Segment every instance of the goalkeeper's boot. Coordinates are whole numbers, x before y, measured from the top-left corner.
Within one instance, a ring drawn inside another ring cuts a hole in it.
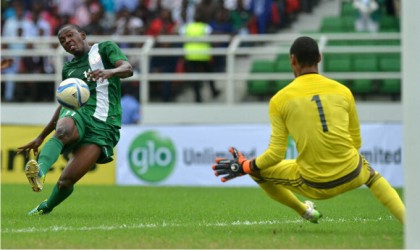
[[[316,207],[314,203],[310,201],[305,201],[305,205],[308,207],[306,211],[302,216],[305,219],[313,223],[315,223],[317,224],[319,219],[323,216],[322,215],[317,209],[316,211]]]
[[[29,212],[28,215],[33,216],[40,215],[44,215],[49,213],[53,210],[49,208],[48,208],[47,204],[47,200],[45,200],[42,202],[36,207]]]
[[[43,188],[43,184],[45,180],[45,176],[42,172],[36,160],[31,160],[27,162],[27,163],[24,170],[25,174],[28,179],[28,180],[31,185],[34,192],[40,192]]]

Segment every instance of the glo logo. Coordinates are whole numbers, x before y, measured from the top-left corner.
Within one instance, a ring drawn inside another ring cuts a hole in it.
[[[134,174],[144,181],[153,182],[158,182],[163,180],[171,174],[174,168],[176,161],[176,152],[173,143],[169,138],[165,138],[155,131],[146,131],[135,138],[131,145],[130,144],[128,155],[130,167]]]

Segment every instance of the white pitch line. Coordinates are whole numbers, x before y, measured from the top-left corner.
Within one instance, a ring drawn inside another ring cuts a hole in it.
[[[106,231],[126,229],[158,228],[173,227],[184,227],[193,226],[190,224],[181,224],[171,223],[161,222],[163,223],[136,224],[128,225],[124,224],[120,225],[109,225],[111,226],[104,225],[89,227],[85,226],[81,227],[54,226],[43,228],[30,227],[17,229],[13,228],[4,228],[1,233],[11,233],[9,234],[20,233],[58,232],[67,231]],[[242,221],[226,222],[204,223],[199,224],[200,227],[217,227],[240,226],[265,225],[297,224],[298,223],[309,223],[301,219],[297,219],[295,220],[288,220],[282,221],[278,220],[258,221]],[[323,218],[320,224],[327,223],[334,223],[357,222],[374,222],[394,220],[393,216],[389,216],[385,217],[381,217],[374,219],[359,218],[347,219],[342,218],[336,219],[328,218]]]

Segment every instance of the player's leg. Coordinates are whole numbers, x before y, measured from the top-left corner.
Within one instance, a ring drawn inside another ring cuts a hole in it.
[[[212,96],[214,98],[218,97],[220,94],[220,89],[219,91],[216,87],[216,85],[214,80],[209,80],[209,84]],[[210,73],[214,72],[214,68],[218,67],[220,65],[213,65],[210,61],[206,61],[204,67],[204,72],[209,73]],[[215,57],[216,61],[217,62],[222,60],[223,59],[217,60],[219,58],[224,58],[222,57]]]
[[[291,191],[281,185],[265,182],[267,183],[259,183],[259,186],[273,199],[282,204],[291,208],[302,217],[316,224],[322,216],[320,212],[316,210],[316,206],[312,202],[308,201],[303,202],[298,199]]]
[[[389,183],[389,182],[376,171],[374,169],[370,168],[369,163],[365,160],[363,160],[363,164],[367,166],[371,169],[371,175],[369,179],[366,184],[374,195],[403,225],[405,216],[405,207],[400,197],[396,191]]]
[[[37,160],[30,160],[26,165],[25,169],[25,173],[32,187],[33,191],[38,192],[42,190],[45,177],[47,173],[51,167],[57,160],[64,146],[65,145],[73,143],[77,141],[79,137],[79,133],[77,128],[73,119],[69,117],[64,117],[59,119],[56,126],[56,131],[53,137],[52,137],[46,142],[38,156]]]
[[[203,85],[203,81],[199,80],[200,81],[194,81],[192,82],[195,95],[195,102],[202,102],[202,95],[201,90]],[[194,72],[192,73],[203,73],[204,71],[204,62],[198,61],[194,61],[192,67],[193,67],[192,71]]]
[[[95,164],[101,153],[101,149],[98,145],[92,144],[88,144],[90,145],[85,145],[73,151],[73,157],[69,161],[66,167],[63,171],[49,198],[45,201],[41,203],[38,207],[29,212],[29,215],[40,214],[45,214],[50,212],[58,205],[63,201],[70,196],[73,191],[74,184],[84,176],[91,168]]]
[[[295,160],[283,160],[282,162],[273,167],[261,170],[258,174],[251,176],[266,193],[270,197],[280,203],[291,208],[304,218],[316,224],[318,220],[322,215],[315,208],[314,204],[310,202],[303,202],[299,200],[289,188],[293,186],[300,185],[300,176],[298,170],[297,165]]]

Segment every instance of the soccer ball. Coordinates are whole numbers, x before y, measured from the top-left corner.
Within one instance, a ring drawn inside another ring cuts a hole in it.
[[[57,89],[56,94],[56,98],[59,103],[66,108],[74,110],[78,109],[84,105],[88,100],[90,96],[90,91],[88,86],[83,80],[76,78],[68,78],[60,83]]]

